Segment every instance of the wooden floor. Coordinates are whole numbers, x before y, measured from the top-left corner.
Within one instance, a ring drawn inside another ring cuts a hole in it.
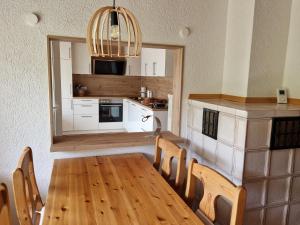
[[[139,146],[150,145],[155,143],[155,138],[152,134],[152,132],[124,133],[125,132],[121,133],[90,134],[70,135],[66,135],[59,137],[55,137],[53,145],[51,147],[51,152],[70,151],[93,150],[111,148],[122,147]],[[185,139],[179,137],[175,135],[170,132],[162,132],[161,136],[170,140],[176,143],[184,143]]]

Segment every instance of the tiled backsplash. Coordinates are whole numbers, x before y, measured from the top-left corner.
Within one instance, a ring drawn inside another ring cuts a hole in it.
[[[145,86],[148,89],[152,91],[154,98],[168,99],[168,95],[173,93],[173,76],[163,77],[154,77],[132,76],[127,76],[97,75],[85,75],[73,74],[73,80],[74,84],[80,84],[88,87],[88,95],[93,96],[140,96],[141,86]]]
[[[300,149],[270,150],[270,145],[272,122],[272,118],[278,116],[300,116],[300,108],[287,106],[283,109],[286,106],[267,106],[261,105],[263,109],[256,105],[256,111],[250,107],[235,107],[233,103],[231,107],[227,107],[223,104],[217,104],[213,102],[189,100],[188,131],[188,138],[190,141],[190,155],[198,159],[198,161],[215,169],[227,177],[237,185],[243,185],[247,190],[247,206],[244,225],[296,225],[300,223]],[[202,116],[204,107],[206,108],[219,111],[219,115],[218,136],[216,140],[202,134]],[[279,111],[277,107],[281,107]]]

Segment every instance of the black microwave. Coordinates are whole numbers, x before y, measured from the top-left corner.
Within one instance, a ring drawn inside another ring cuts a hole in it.
[[[92,60],[91,64],[92,68],[92,72],[93,74],[106,75],[125,75],[126,71],[126,64],[127,64],[126,60],[115,60],[113,59],[109,60],[101,58],[93,58],[93,56],[91,60]]]

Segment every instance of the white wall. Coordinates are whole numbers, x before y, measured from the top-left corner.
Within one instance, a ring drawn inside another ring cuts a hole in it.
[[[74,154],[51,154],[49,150],[50,146],[50,139],[47,60],[46,34],[84,37],[86,33],[86,27],[90,16],[96,9],[104,5],[111,4],[111,1],[57,0],[47,1],[43,0],[39,1],[29,0],[25,1],[17,0],[15,1],[1,1],[0,38],[0,75],[1,79],[0,86],[1,93],[0,102],[0,180],[10,184],[11,173],[15,167],[22,148],[27,144],[33,148],[38,183],[42,193],[45,197],[49,183],[52,161],[54,157],[79,156]],[[116,3],[132,10],[140,22],[143,35],[143,42],[175,44],[186,45],[185,56],[183,91],[183,99],[184,97],[182,124],[184,134],[185,130],[186,106],[185,101],[189,93],[217,93],[221,91],[224,58],[227,0],[170,0],[160,1],[120,0]],[[41,19],[40,23],[33,27],[25,25],[23,15],[29,12],[35,12],[39,14]],[[180,26],[189,26],[193,32],[188,39],[182,40],[178,34]],[[103,151],[94,151],[93,154],[103,154]],[[79,155],[86,155],[91,154],[83,152]]]
[[[255,7],[254,25],[253,32],[252,43],[249,78],[248,85],[248,96],[253,97],[271,97],[276,96],[276,89],[282,86],[283,77],[285,60],[288,37],[290,17],[291,0],[256,0]]]
[[[243,1],[229,0],[228,5],[227,23],[226,40],[225,54],[224,65],[223,80],[222,93],[231,95],[240,96],[247,96],[248,84],[248,79],[250,63],[250,58],[253,26],[254,12],[255,0]]]
[[[300,98],[300,28],[300,0],[293,0],[291,14],[290,26],[288,42],[286,58],[284,74],[283,86],[288,88],[289,93],[289,97],[294,98]]]

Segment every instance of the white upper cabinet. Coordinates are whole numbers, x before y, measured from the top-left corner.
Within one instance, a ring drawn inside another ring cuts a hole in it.
[[[73,94],[72,75],[72,60],[62,60],[61,58],[60,62],[61,76],[61,94],[62,98],[73,98]]]
[[[60,59],[69,60],[72,58],[71,46],[71,42],[60,42],[59,47],[60,45]]]
[[[137,58],[127,58],[126,75],[131,76],[140,76],[141,74],[141,58],[139,57],[135,57]]]
[[[141,55],[141,75],[144,76],[165,76],[166,74],[166,49],[146,48],[142,48]]]
[[[72,65],[73,73],[76,74],[91,74],[91,59],[90,55],[88,51],[87,44],[85,43],[72,43]]]

